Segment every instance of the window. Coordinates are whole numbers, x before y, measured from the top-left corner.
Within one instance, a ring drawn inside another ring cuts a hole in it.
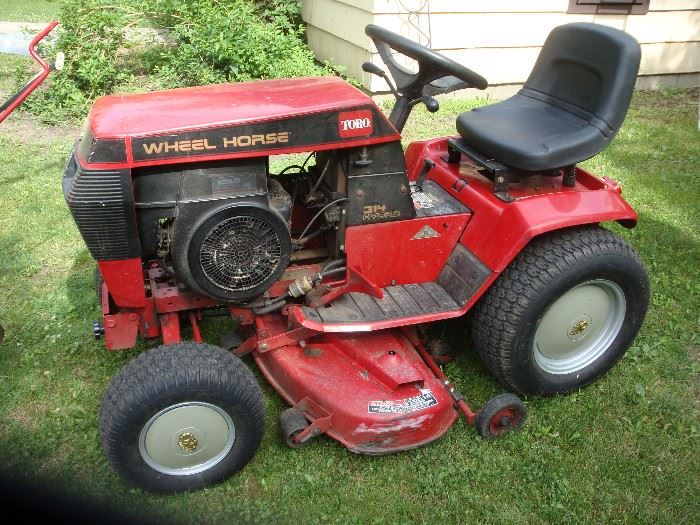
[[[579,14],[623,14],[642,15],[648,12],[650,0],[569,0],[569,7],[566,13]]]

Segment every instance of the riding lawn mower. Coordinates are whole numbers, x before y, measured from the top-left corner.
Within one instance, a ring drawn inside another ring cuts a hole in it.
[[[621,358],[642,326],[649,299],[648,275],[633,248],[599,224],[613,220],[630,229],[638,216],[623,198],[617,181],[589,173],[577,164],[601,152],[618,132],[629,106],[640,61],[640,45],[623,31],[586,22],[557,26],[548,37],[526,83],[513,97],[458,115],[456,135],[415,142],[402,149],[401,132],[414,106],[422,103],[431,114],[440,108],[436,96],[467,88],[486,89],[487,81],[475,72],[426,47],[373,24],[365,28],[389,72],[368,61],[362,69],[385,79],[397,100],[388,118],[367,95],[338,77],[265,80],[98,98],[64,171],[63,190],[75,223],[97,264],[96,289],[103,315],[93,329],[111,351],[134,348],[139,338],[163,342],[133,359],[114,377],[104,395],[99,416],[101,443],[109,462],[125,480],[148,491],[167,492],[196,489],[217,483],[244,467],[258,449],[264,429],[263,398],[256,377],[241,358],[247,355],[290,407],[279,415],[280,432],[289,447],[301,447],[324,433],[358,454],[387,454],[422,446],[441,438],[461,414],[485,438],[495,438],[524,424],[527,408],[516,394],[546,396],[569,392],[595,381]],[[440,368],[451,356],[443,341],[429,339],[428,324],[460,316],[469,324],[475,350],[493,375],[512,393],[498,395],[475,412]],[[222,311],[233,323],[217,346],[202,342],[202,319]],[[0,109],[1,121],[48,75],[49,67],[33,49],[54,23],[31,46],[44,71]],[[270,157],[305,153],[305,159],[271,174]],[[410,69],[396,55],[408,56],[416,67]]]

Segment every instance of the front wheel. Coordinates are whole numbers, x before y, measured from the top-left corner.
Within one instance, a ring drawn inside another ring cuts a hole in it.
[[[115,470],[129,483],[152,492],[173,492],[197,489],[220,482],[246,465],[259,447],[264,429],[264,410],[261,391],[253,374],[239,358],[216,347],[204,344],[183,343],[158,347],[141,355],[126,365],[112,381],[103,398],[100,413],[100,433],[103,450]]]
[[[597,226],[587,226],[550,233],[535,239],[515,259],[477,305],[471,322],[474,344],[480,356],[490,370],[504,385],[519,393],[549,395],[567,392],[592,382],[610,369],[624,354],[641,327],[649,303],[649,286],[646,271],[634,250],[615,234]]]

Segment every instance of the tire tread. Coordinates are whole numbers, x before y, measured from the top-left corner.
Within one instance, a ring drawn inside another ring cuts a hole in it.
[[[212,345],[193,343],[181,343],[157,347],[138,356],[125,365],[113,378],[102,399],[99,416],[101,445],[109,461],[122,477],[145,488],[142,480],[134,479],[129,470],[123,466],[118,452],[123,429],[128,427],[130,418],[141,405],[159,397],[164,392],[180,392],[194,394],[206,393],[212,385],[230,394],[240,406],[244,406],[252,424],[250,435],[254,436],[239,464],[241,468],[253,456],[259,445],[264,431],[264,408],[261,389],[252,372],[238,357]],[[159,491],[158,487],[149,489]]]
[[[514,391],[524,394],[530,394],[514,379],[511,349],[518,332],[517,324],[530,304],[544,291],[550,282],[571,267],[593,258],[612,255],[631,258],[643,269],[643,265],[635,250],[616,234],[597,225],[589,225],[551,232],[535,238],[516,257],[475,306],[471,320],[473,342],[478,354],[490,372],[503,384]]]

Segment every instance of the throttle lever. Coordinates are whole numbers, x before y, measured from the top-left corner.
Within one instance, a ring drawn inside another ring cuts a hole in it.
[[[362,65],[362,70],[368,73],[373,74],[382,78],[386,81],[391,91],[398,100],[400,96],[396,89],[391,80],[385,71],[375,64],[368,62],[364,62]]]

